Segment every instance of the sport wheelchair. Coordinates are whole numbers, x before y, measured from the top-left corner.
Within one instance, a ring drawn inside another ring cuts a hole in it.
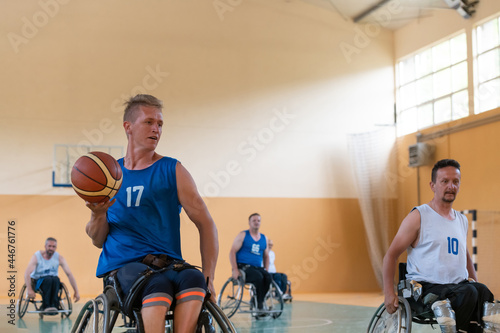
[[[368,333],[377,332],[396,332],[407,333],[411,332],[412,322],[420,324],[429,324],[433,325],[438,324],[436,320],[430,304],[426,305],[421,301],[416,301],[412,296],[412,286],[406,280],[406,263],[399,263],[399,274],[398,293],[399,305],[395,313],[389,314],[386,310],[384,302],[381,304],[372,318],[367,331]]]
[[[431,308],[433,304],[425,304],[421,299],[415,300],[414,296],[414,284],[406,279],[407,270],[406,269],[406,263],[399,263],[399,275],[398,292],[399,306],[394,314],[387,314],[384,302],[381,304],[374,315],[371,319],[367,332],[369,333],[376,332],[402,332],[407,333],[411,332],[412,327],[412,323],[436,325],[439,325]],[[485,307],[483,314],[483,321],[485,321],[485,332],[500,332],[499,309],[499,301],[485,303]],[[485,320],[487,314],[490,318]]]
[[[70,295],[67,288],[64,283],[60,282],[60,287],[58,293],[59,303],[58,310],[53,312],[46,312],[41,310],[42,298],[42,292],[37,290],[36,294],[36,298],[33,300],[28,299],[27,296],[26,284],[24,284],[20,291],[19,296],[17,303],[17,310],[18,318],[22,318],[26,313],[38,313],[42,320],[44,315],[56,315],[61,314],[61,318],[68,317],[72,314],[72,303]],[[34,281],[32,281],[32,286],[34,290]],[[31,303],[34,309],[30,309],[30,305]]]
[[[245,282],[245,272],[240,269],[240,276],[237,280],[231,277],[225,282],[217,299],[217,303],[228,318],[232,317],[239,309],[239,313],[248,313],[257,318],[261,315],[270,315],[273,319],[277,318],[282,314],[284,305],[283,296],[281,291],[274,280],[272,280],[270,288],[265,297],[264,306],[264,310],[259,310],[256,308],[257,302],[256,293],[256,289],[253,284]],[[244,299],[244,294],[247,294],[249,300]]]
[[[82,333],[86,332],[99,333],[111,333],[120,314],[124,321],[124,327],[129,327],[133,331],[140,333],[144,333],[144,326],[141,314],[140,302],[136,302],[139,292],[146,281],[148,274],[145,274],[135,281],[127,295],[121,295],[121,289],[117,279],[112,277],[108,278],[104,281],[105,285],[103,293],[98,296],[94,299],[88,301],[82,308],[75,322],[71,331],[73,333]],[[215,303],[210,300],[210,293],[207,292],[198,321],[196,332],[202,332],[213,333],[217,332],[230,333],[236,333],[236,329],[220,308]],[[173,318],[173,311],[169,311],[166,316],[165,321],[165,332],[171,333],[175,324]]]

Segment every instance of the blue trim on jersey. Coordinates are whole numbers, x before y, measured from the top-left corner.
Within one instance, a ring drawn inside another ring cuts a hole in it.
[[[123,158],[118,160],[123,172],[123,181],[120,189],[115,197],[117,201],[107,210],[107,220],[109,224],[109,232],[99,259],[96,275],[101,276],[130,262],[140,261],[148,254],[166,254],[177,259],[182,259],[180,236],[180,213],[182,208],[177,195],[176,170],[177,160],[169,157],[163,157],[147,168],[142,170],[127,170],[123,164]]]
[[[263,267],[263,258],[264,252],[267,247],[267,240],[265,235],[261,233],[260,241],[255,241],[250,234],[249,230],[245,230],[245,235],[242,246],[236,254],[236,260],[238,264],[246,264],[258,267]]]

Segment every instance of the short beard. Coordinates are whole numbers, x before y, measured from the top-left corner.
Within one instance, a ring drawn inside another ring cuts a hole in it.
[[[447,199],[443,197],[442,200],[444,202],[449,203],[453,203],[455,200],[456,196],[454,196],[453,199]]]

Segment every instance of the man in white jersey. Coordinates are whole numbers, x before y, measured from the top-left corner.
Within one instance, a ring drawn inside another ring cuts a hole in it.
[[[57,239],[50,237],[45,241],[45,251],[38,251],[32,256],[24,275],[28,299],[35,299],[35,291],[42,291],[42,304],[41,311],[52,312],[57,313],[59,302],[58,293],[60,285],[60,281],[58,277],[58,269],[60,265],[66,274],[74,291],[73,299],[76,303],[80,298],[79,293],[75,279],[65,259],[56,251],[57,247]]]
[[[286,274],[282,273],[278,273],[275,264],[275,252],[272,250],[274,245],[273,241],[270,239],[268,239],[269,259],[269,266],[268,271],[282,292],[284,300],[291,300],[291,291],[287,290],[288,284],[288,279]]]
[[[400,227],[384,258],[383,265],[383,272],[385,303],[386,308],[389,313],[395,312],[398,305],[398,298],[394,291],[394,279],[397,260],[406,249],[408,254],[407,263],[407,279],[419,282],[422,286],[422,299],[427,300],[433,297],[433,301],[448,299],[455,313],[456,319],[456,331],[461,332],[482,332],[482,315],[483,305],[485,301],[493,302],[493,295],[485,285],[476,282],[477,276],[469,253],[466,246],[468,221],[466,217],[452,208],[453,203],[459,191],[461,179],[460,165],[457,161],[450,159],[437,161],[432,170],[430,186],[435,195],[429,203],[414,208],[402,222]]]

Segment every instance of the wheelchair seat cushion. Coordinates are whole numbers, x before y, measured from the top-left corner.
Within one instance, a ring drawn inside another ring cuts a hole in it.
[[[127,264],[121,268],[117,270],[116,277],[120,284],[121,289],[124,295],[127,295],[133,285],[137,280],[151,269],[146,265],[142,263],[138,262],[133,262]]]
[[[412,316],[417,317],[428,319],[430,319],[434,317],[434,313],[431,309],[430,304],[424,304],[421,300],[417,301],[416,301],[412,298],[407,299],[408,303],[409,302],[412,312]]]
[[[119,269],[116,274],[116,278],[115,282],[116,286],[115,289],[119,294],[118,296],[120,300],[123,300],[122,304],[122,310],[128,315],[132,315],[134,307],[140,307],[140,301],[139,297],[146,281],[154,272],[150,267],[142,263],[137,262],[133,262],[127,264]]]

